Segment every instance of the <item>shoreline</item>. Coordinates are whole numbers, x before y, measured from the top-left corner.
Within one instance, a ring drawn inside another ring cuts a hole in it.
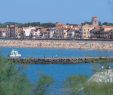
[[[64,49],[74,49],[89,50],[113,50],[113,41],[84,41],[68,40],[0,40],[0,47],[9,47],[24,48],[52,48],[61,49],[59,48]]]

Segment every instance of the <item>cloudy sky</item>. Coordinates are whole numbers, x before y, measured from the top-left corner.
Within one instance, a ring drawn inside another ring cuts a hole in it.
[[[100,21],[104,22],[105,21],[109,22],[113,22],[113,12],[112,8],[113,4],[111,1],[112,0],[0,0],[0,22],[6,22],[10,21],[15,22],[31,22],[35,21],[44,22],[55,22],[72,23],[76,23],[78,24],[85,21],[90,21],[92,16],[98,16],[100,20]]]

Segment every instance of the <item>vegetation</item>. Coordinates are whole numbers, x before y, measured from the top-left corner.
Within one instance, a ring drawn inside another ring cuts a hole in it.
[[[41,76],[35,87],[35,89],[33,91],[34,94],[32,95],[46,95],[48,93],[48,89],[51,85],[53,83],[53,79],[49,76],[45,75],[41,75]]]
[[[102,24],[102,25],[111,26],[113,26],[113,23],[105,22],[103,23]]]
[[[77,95],[82,91],[85,84],[87,80],[87,77],[83,76],[72,76],[68,78],[67,78],[64,83],[64,89],[65,87],[64,91],[65,89],[64,93],[65,91],[65,95]]]
[[[34,22],[23,23],[11,22],[7,22],[3,23],[0,23],[0,28],[6,28],[8,24],[9,25],[13,25],[12,24],[17,26],[20,27],[25,27],[34,26],[32,27],[38,26],[47,28],[54,27],[55,27],[55,23],[49,23],[51,22],[46,23]]]
[[[113,23],[107,22],[102,22],[104,23],[100,22],[99,23],[100,26],[106,25],[104,26],[113,26]],[[90,25],[93,23],[89,22],[84,22],[80,24],[82,25],[89,24]]]
[[[113,83],[111,82],[95,82],[90,80],[90,82],[87,76],[83,76],[77,75],[79,76],[72,76],[66,79],[64,83],[65,92],[66,94],[64,95],[113,95],[113,89],[112,89],[113,87]],[[110,63],[102,62],[104,63],[93,64],[93,71],[94,73],[102,71],[109,69],[109,68],[111,65]],[[103,67],[103,68],[100,67],[104,66]],[[68,90],[66,89],[67,87],[68,89]]]
[[[113,95],[113,88],[112,90],[113,86],[113,83],[99,83],[88,81],[86,76],[72,76],[70,77],[66,80],[64,84],[65,84],[64,87],[65,85],[64,93],[65,91],[65,95]]]
[[[19,65],[12,64],[12,62],[8,61],[1,57],[0,58],[0,95],[48,95],[50,91],[50,89],[52,85],[53,81],[52,77],[44,74],[41,74],[38,81],[34,84],[31,84],[27,77],[22,71],[23,70],[24,70],[23,66]],[[112,95],[113,91],[113,83],[99,83],[88,81],[88,77],[84,76],[71,76],[65,80],[64,83],[64,89],[63,94],[66,95]],[[109,66],[105,64],[106,70],[108,67]]]
[[[21,66],[16,66],[18,65],[13,64],[10,62],[1,57],[0,58],[0,95],[45,95],[45,94],[47,91],[52,82],[52,78],[49,76],[45,75],[41,75],[41,78],[40,76],[39,80],[35,86],[32,84],[30,82],[27,77],[27,76],[21,71],[25,69]]]
[[[23,27],[34,26],[46,27],[45,28],[55,27],[55,23],[48,22],[48,23],[32,22],[25,23],[11,22],[7,22],[3,23],[0,23],[0,28],[6,28],[8,24],[9,25],[13,25],[11,24],[16,25],[19,27]],[[102,22],[104,23],[99,22],[100,27],[101,26],[104,25],[109,26],[113,26],[113,23],[107,22]],[[81,25],[89,24],[89,25],[93,24],[90,22],[86,22],[88,21],[81,23]],[[72,24],[68,23],[65,25],[71,25],[78,26],[78,24]]]
[[[28,80],[24,74],[20,73],[19,69],[17,69],[15,65],[8,61],[3,59],[4,58],[0,58],[0,95],[29,95],[31,87],[31,85]]]
[[[92,83],[87,83],[84,88],[84,91],[85,95],[113,95],[113,88],[112,90],[113,86],[113,83],[100,83],[90,82]]]

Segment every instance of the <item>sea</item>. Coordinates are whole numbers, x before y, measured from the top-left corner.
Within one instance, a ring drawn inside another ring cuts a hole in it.
[[[93,69],[94,65],[90,63],[86,64],[82,63],[80,64],[29,64],[25,66],[25,73],[29,80],[33,83],[34,83],[40,78],[40,74],[45,74],[50,76],[54,79],[56,86],[56,88],[60,88],[59,87],[67,78],[71,76],[84,75],[90,78],[94,73]],[[3,57],[8,57],[8,56],[13,49],[18,51],[22,56],[24,58],[31,58],[33,57],[38,58],[36,57],[40,58],[49,57],[49,58],[54,57],[62,57],[66,58],[71,57],[113,57],[113,51],[101,50],[89,50],[73,49],[60,49],[44,48],[0,48],[0,55],[5,56]]]

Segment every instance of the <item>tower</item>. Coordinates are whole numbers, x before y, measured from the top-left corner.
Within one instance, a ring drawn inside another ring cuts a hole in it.
[[[92,25],[94,26],[98,26],[99,24],[98,17],[94,16],[93,18],[92,16]]]

